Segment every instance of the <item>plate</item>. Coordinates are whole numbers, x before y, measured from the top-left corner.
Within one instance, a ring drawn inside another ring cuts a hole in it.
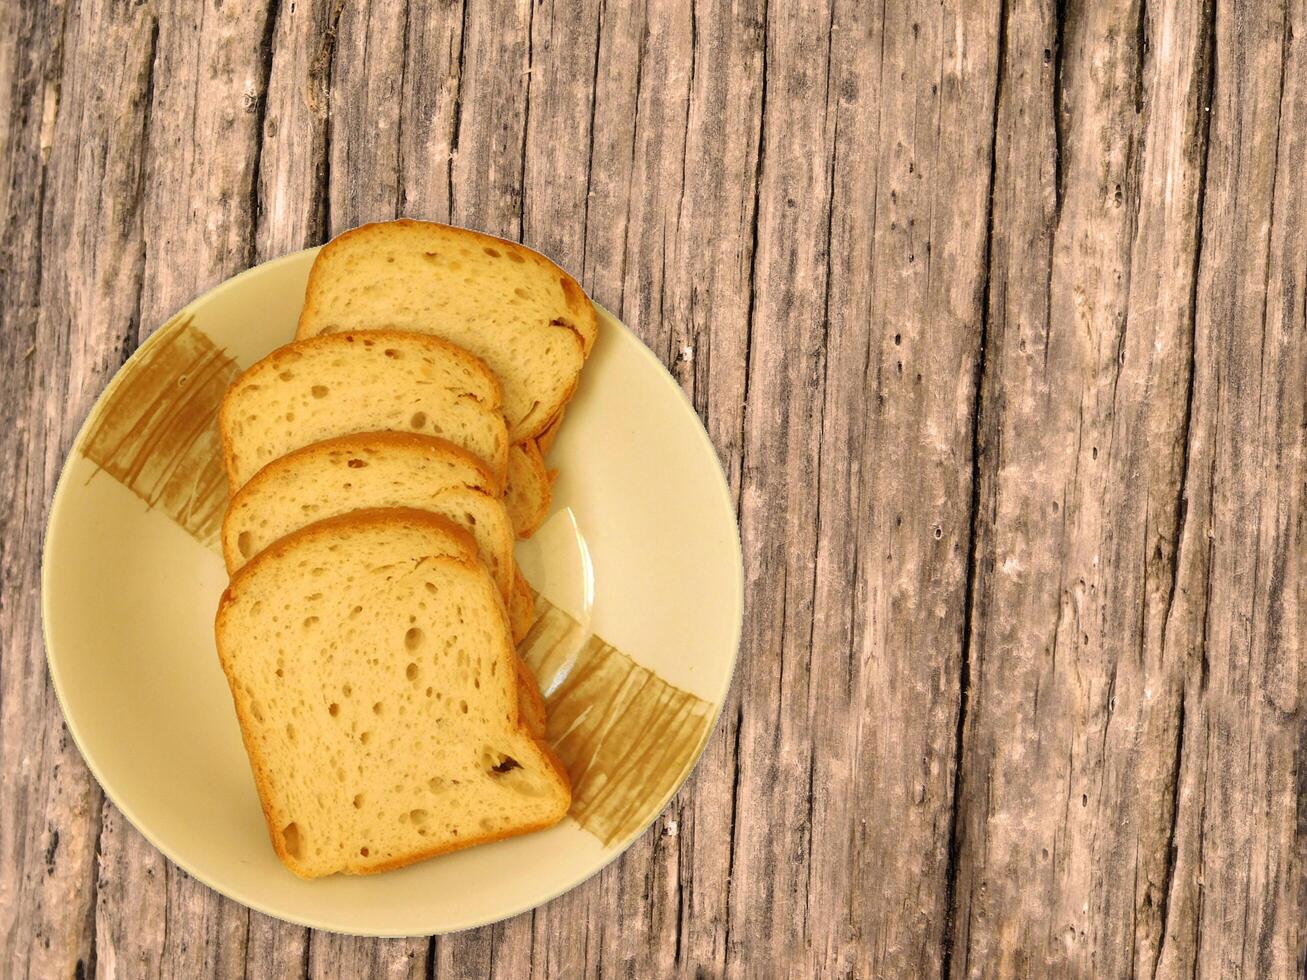
[[[518,553],[548,615],[522,649],[550,695],[552,740],[574,774],[574,812],[557,827],[372,876],[299,880],[275,859],[214,645],[213,618],[227,579],[215,540],[226,499],[213,413],[222,391],[237,372],[292,338],[314,249],[251,268],[197,299],[150,337],[114,377],[79,433],[54,495],[43,560],[43,615],[50,673],[71,734],[108,797],[152,844],[196,879],[254,909],[301,925],[364,936],[428,935],[475,927],[528,910],[579,884],[623,852],[663,809],[701,754],[728,690],[740,639],[743,574],[734,506],[713,447],[680,387],[630,330],[601,309],[599,337],[548,462],[559,471],[551,520]]]

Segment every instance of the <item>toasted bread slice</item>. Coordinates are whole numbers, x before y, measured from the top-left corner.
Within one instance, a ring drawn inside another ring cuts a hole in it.
[[[508,443],[501,412],[499,383],[485,365],[466,351],[433,337],[405,332],[383,331],[342,333],[308,339],[282,347],[248,369],[230,386],[220,409],[220,427],[229,482],[233,495],[269,462],[299,448],[334,437],[358,432],[387,430],[416,432],[446,438],[482,461],[498,483],[491,492],[499,492],[506,474]]]
[[[231,575],[270,544],[308,524],[359,509],[407,507],[438,513],[466,530],[476,541],[480,559],[488,566],[507,604],[512,600],[514,582],[513,529],[501,499],[492,493],[497,481],[484,464],[466,451],[438,437],[399,432],[377,432],[346,435],[305,446],[267,464],[231,500],[223,525],[222,544],[228,570]]]
[[[507,482],[505,493],[505,503],[514,527],[519,537],[528,538],[536,531],[549,513],[552,500],[552,484],[540,451],[534,440],[511,446],[508,457]]]
[[[519,715],[523,726],[530,735],[539,740],[545,739],[547,726],[546,708],[536,675],[520,656],[516,660]]]
[[[275,851],[301,877],[378,872],[453,850],[547,827],[564,817],[571,799],[568,778],[556,756],[525,729],[518,699],[518,669],[503,602],[469,535],[442,517],[416,510],[372,510],[332,518],[295,532],[263,551],[236,573],[216,614],[216,638]]]
[[[537,619],[535,594],[518,568],[515,573],[507,605],[516,643],[521,643]]]
[[[397,329],[433,334],[472,352],[489,366],[503,383],[503,409],[512,443],[522,442],[539,434],[572,396],[582,366],[597,336],[596,309],[573,278],[545,257],[523,246],[464,229],[428,222],[400,220],[365,225],[338,236],[321,250],[311,270],[296,337],[303,338],[352,330]]]
[[[561,427],[566,410],[560,410],[556,416],[548,424],[535,439],[538,449],[542,455],[548,455],[554,444]]]

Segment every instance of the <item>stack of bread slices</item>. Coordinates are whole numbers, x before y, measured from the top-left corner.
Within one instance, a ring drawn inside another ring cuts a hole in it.
[[[221,541],[231,579],[217,614],[217,641],[275,851],[301,877],[382,871],[440,853],[546,827],[562,819],[571,800],[567,773],[544,742],[545,710],[536,681],[514,650],[534,622],[534,595],[514,564],[514,540],[532,534],[549,510],[551,479],[543,464],[597,332],[596,310],[573,279],[544,257],[513,243],[449,226],[404,220],[363,226],[328,243],[313,265],[295,340],[252,366],[233,383],[221,407],[220,422],[231,497]]]

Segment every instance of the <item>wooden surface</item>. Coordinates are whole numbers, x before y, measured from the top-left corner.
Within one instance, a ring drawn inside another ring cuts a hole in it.
[[[848,976],[1303,977],[1307,963],[1307,0],[910,3],[592,0],[453,4],[351,0],[20,0],[0,4],[0,788],[0,976]],[[711,434],[738,500],[748,580],[744,641],[735,687],[700,767],[653,829],[602,874],[544,908],[490,928],[436,940],[372,941],[304,931],[221,899],[161,858],[103,797],[66,733],[47,675],[40,633],[39,555],[48,503],[64,456],[94,399],[135,345],[196,293],[257,262],[394,214],[456,221],[546,250],[642,336],[683,385]]]

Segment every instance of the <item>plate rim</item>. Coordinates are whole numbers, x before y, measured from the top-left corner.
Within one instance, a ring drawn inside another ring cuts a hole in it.
[[[294,925],[337,934],[371,938],[405,938],[447,935],[501,922],[540,907],[577,888],[621,858],[663,814],[672,799],[694,778],[718,725],[734,682],[743,640],[745,572],[739,519],[725,467],[692,401],[661,360],[635,332],[617,316],[592,299],[597,310],[630,336],[639,355],[654,367],[660,383],[675,393],[692,422],[695,436],[715,464],[713,490],[732,518],[730,541],[736,575],[734,637],[729,650],[724,678],[712,715],[685,775],[664,794],[648,820],[625,840],[611,847],[594,868],[549,894],[486,917],[474,917],[461,923],[424,932],[354,929],[345,924],[277,911],[257,897],[236,894],[234,889],[223,888],[172,849],[163,845],[127,801],[107,782],[73,715],[68,711],[62,674],[50,639],[52,566],[50,550],[53,531],[69,491],[70,475],[85,438],[103,403],[130,373],[130,368],[171,330],[180,328],[183,315],[194,306],[239,285],[242,279],[280,265],[302,260],[324,247],[320,245],[283,254],[240,271],[196,295],[163,321],[117,369],[96,397],[66,451],[44,521],[40,560],[41,632],[47,671],[65,728],[104,797],[118,809],[136,831],[164,858],[212,891],[251,910]]]

